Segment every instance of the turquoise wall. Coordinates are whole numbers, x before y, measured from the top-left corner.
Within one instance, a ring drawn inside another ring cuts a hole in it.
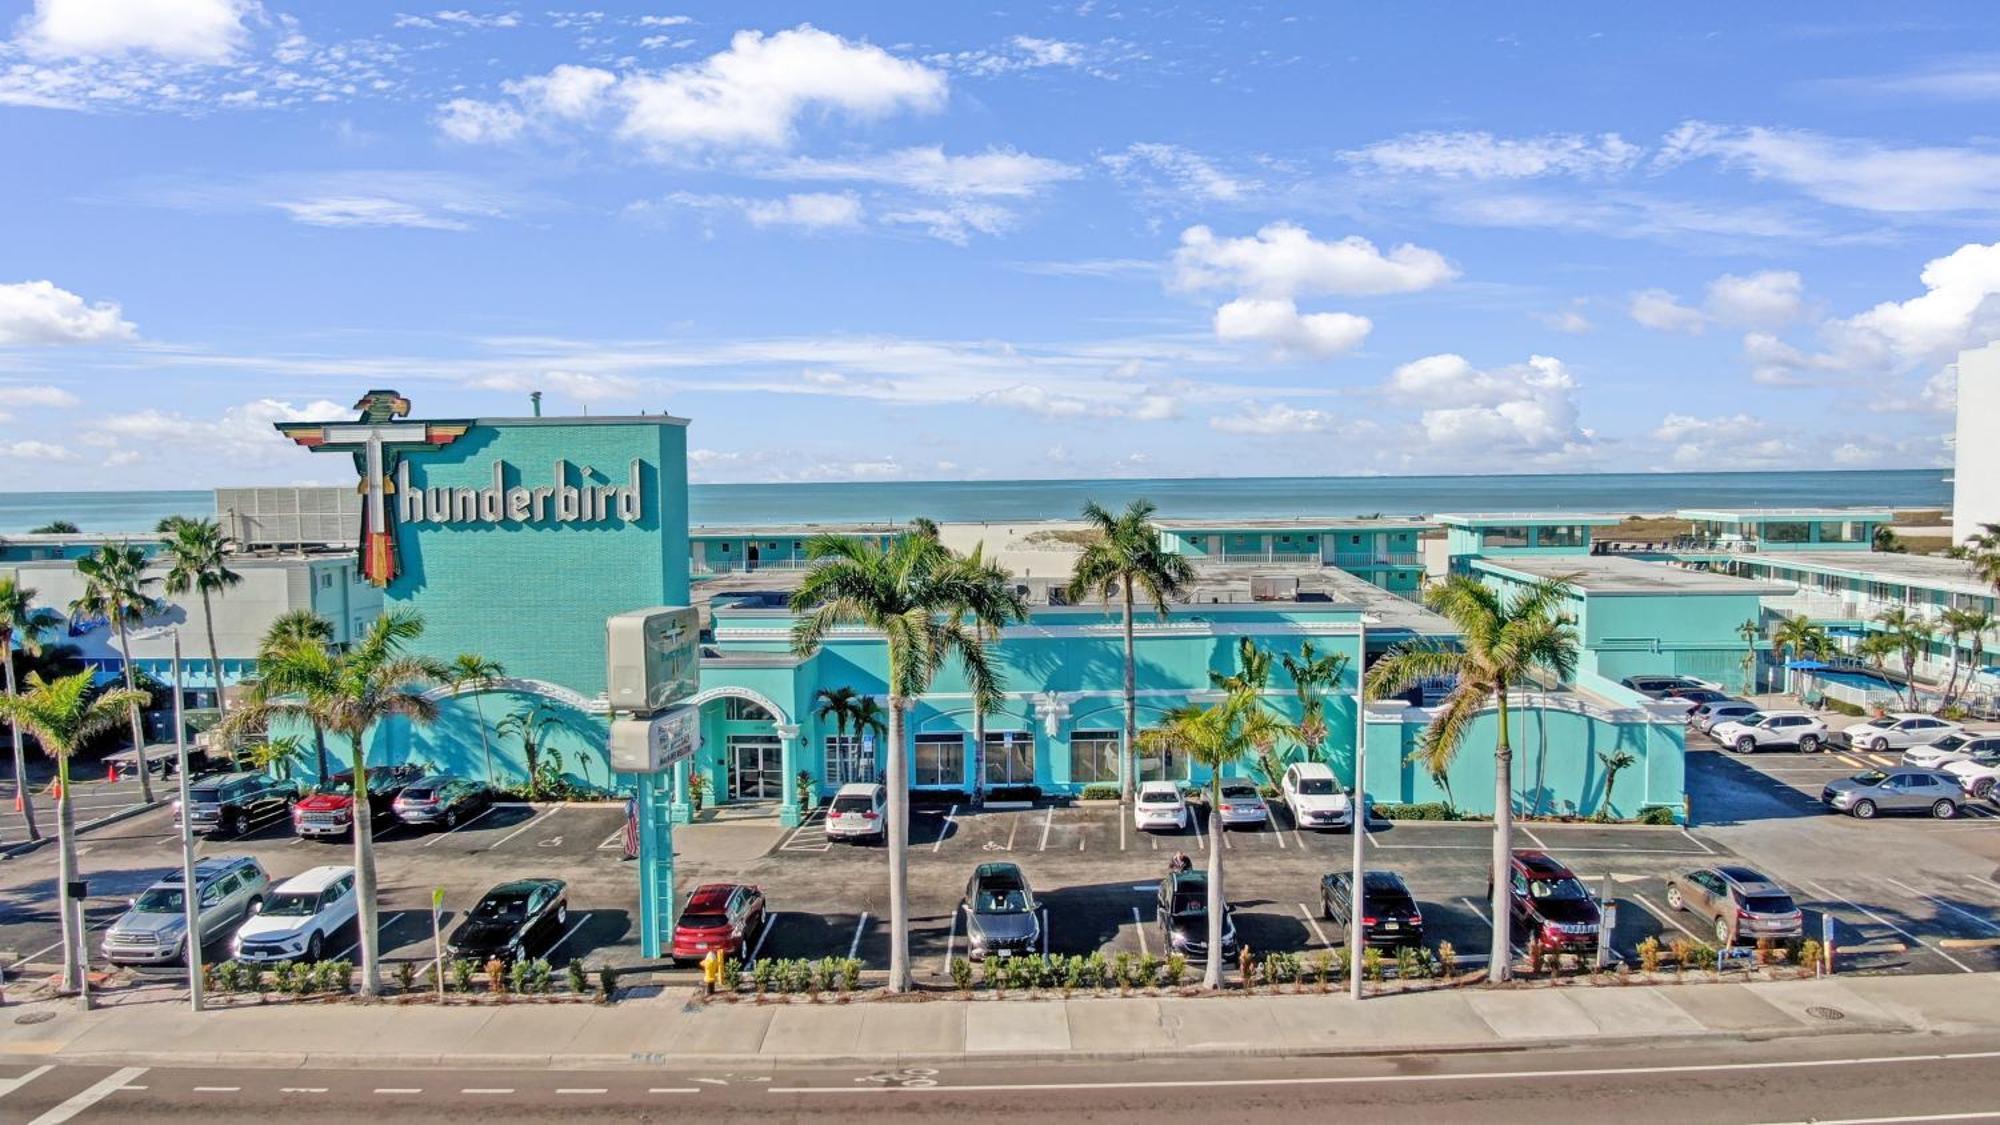
[[[562,772],[576,783],[601,789],[616,788],[608,768],[606,719],[533,694],[511,691],[493,691],[441,699],[436,723],[418,728],[401,719],[382,723],[369,735],[368,762],[371,767],[421,764],[455,776],[487,780],[486,755],[481,748],[479,715],[483,712],[493,766],[491,782],[500,787],[525,785],[528,765],[520,738],[495,735],[492,729],[510,714],[547,701],[562,722],[546,729],[541,745],[554,748],[562,759]],[[294,720],[273,721],[272,736],[297,736],[303,749],[293,776],[310,781],[314,776],[313,740],[309,728]],[[347,740],[330,736],[327,740],[330,768],[347,770],[352,757]]]

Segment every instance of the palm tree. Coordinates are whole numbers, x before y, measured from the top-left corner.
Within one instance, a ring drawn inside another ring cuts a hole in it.
[[[928,517],[919,516],[911,519],[908,526],[909,533],[919,535],[935,541],[939,539],[941,534],[939,526],[934,520]]]
[[[1458,626],[1460,648],[1447,649],[1416,641],[1398,645],[1379,660],[1366,677],[1368,698],[1384,698],[1439,677],[1454,677],[1457,683],[1420,739],[1415,755],[1435,777],[1450,767],[1476,717],[1492,703],[1497,705],[1498,726],[1495,750],[1494,845],[1492,864],[1492,951],[1488,978],[1496,982],[1509,978],[1511,965],[1509,881],[1513,808],[1508,691],[1543,670],[1560,682],[1570,680],[1577,664],[1578,640],[1574,625],[1559,612],[1572,590],[1567,576],[1543,580],[1506,597],[1469,576],[1457,575],[1425,591],[1425,603]]]
[[[495,734],[502,737],[517,737],[521,739],[527,772],[528,794],[530,800],[540,799],[543,760],[549,734],[556,729],[570,729],[570,723],[563,708],[547,698],[538,698],[504,718],[496,725]],[[560,769],[560,756],[554,759]]]
[[[308,609],[294,609],[286,612],[273,619],[260,643],[260,654],[300,643],[331,645],[333,636],[331,621]]]
[[[1138,743],[1149,752],[1181,751],[1209,770],[1207,876],[1208,951],[1203,980],[1204,988],[1215,989],[1221,986],[1223,929],[1225,905],[1223,858],[1224,851],[1220,791],[1224,770],[1245,756],[1284,737],[1296,737],[1296,729],[1266,709],[1252,688],[1231,688],[1222,701],[1204,709],[1182,708],[1170,713],[1160,724],[1140,734]]]
[[[888,736],[887,709],[874,696],[862,696],[855,704],[850,722],[856,738],[861,739],[872,733],[879,744],[885,744]],[[885,776],[881,765],[878,761],[874,766],[877,778]]]
[[[1982,532],[1969,536],[1964,545],[1968,550],[1975,576],[2000,592],[2000,523],[1981,523]]]
[[[1027,620],[1028,612],[1024,597],[1014,589],[1012,572],[997,562],[985,559],[981,541],[965,556],[953,556],[963,571],[962,579],[971,597],[954,616],[955,626],[970,616],[984,641],[997,642],[1002,626]],[[974,778],[975,804],[984,787],[987,716],[1005,701],[1005,683],[997,672],[982,682],[974,683],[972,694],[973,737],[979,769]]]
[[[1790,658],[1822,658],[1831,651],[1831,641],[1824,628],[1802,615],[1784,617],[1772,632],[1771,649],[1775,661],[1786,669],[1785,684],[1787,692],[1791,690]]]
[[[1338,684],[1352,660],[1345,652],[1320,653],[1308,639],[1303,643],[1297,655],[1285,654],[1279,658],[1287,674],[1292,680],[1300,711],[1298,743],[1307,760],[1317,761],[1330,731],[1325,712],[1327,690]]]
[[[484,761],[485,779],[490,786],[494,779],[489,737],[480,695],[506,675],[504,667],[498,662],[473,653],[460,653],[449,665],[449,681],[452,686],[463,691],[468,690],[473,697]]]
[[[1151,518],[1156,509],[1150,501],[1134,500],[1116,517],[1093,501],[1086,504],[1082,514],[1094,535],[1078,559],[1068,591],[1070,602],[1080,602],[1093,593],[1108,602],[1117,597],[1122,611],[1124,675],[1124,751],[1121,761],[1121,800],[1129,805],[1133,798],[1137,731],[1137,667],[1134,643],[1134,594],[1143,593],[1153,604],[1159,618],[1167,617],[1169,600],[1177,599],[1194,578],[1193,566],[1183,557],[1161,549],[1160,535]]]
[[[280,780],[290,780],[296,763],[302,752],[301,740],[294,736],[282,736],[257,743],[245,749],[244,761],[252,769],[271,772]]]
[[[25,694],[10,693],[0,700],[0,715],[35,738],[44,752],[55,758],[58,772],[57,829],[59,844],[59,875],[58,882],[64,962],[62,978],[65,991],[81,991],[87,954],[84,944],[82,904],[68,892],[78,877],[69,767],[70,758],[85,741],[116,726],[124,710],[136,707],[145,694],[129,689],[115,689],[92,697],[94,674],[88,670],[47,682],[37,673],[29,673]]]
[[[29,534],[43,535],[60,534],[80,534],[80,529],[77,524],[66,519],[57,519],[32,529]]]
[[[1879,614],[1876,619],[1884,634],[1894,640],[1904,668],[1909,707],[1914,710],[1918,707],[1914,663],[1919,652],[1926,649],[1932,640],[1933,629],[1925,619],[1902,606],[1895,606]]]
[[[1983,666],[1984,644],[1985,635],[2000,626],[2000,622],[1991,611],[1980,608],[1947,610],[1943,616],[1947,630],[1954,629],[1954,662],[1957,662],[1957,645],[1960,638],[1966,639],[1970,659],[1964,687],[1969,692]]]
[[[1268,685],[1275,658],[1271,652],[1259,647],[1251,637],[1239,637],[1236,656],[1237,671],[1226,674],[1211,669],[1208,674],[1211,686],[1217,690],[1245,695],[1262,707],[1262,693]],[[1283,770],[1275,751],[1275,742],[1267,742],[1255,748],[1256,767],[1269,785],[1278,786]]]
[[[1761,623],[1755,618],[1747,619],[1738,626],[1736,631],[1745,643],[1746,648],[1741,664],[1744,676],[1744,692],[1755,693],[1757,686],[1756,670],[1758,657],[1756,643],[1762,636]]]
[[[76,569],[85,582],[83,594],[71,604],[72,617],[103,618],[116,628],[129,707],[130,728],[144,802],[151,804],[153,796],[139,708],[146,695],[138,692],[129,646],[129,627],[160,610],[159,602],[146,591],[159,580],[145,574],[146,560],[142,550],[129,544],[106,544],[101,545],[98,550],[77,560]]]
[[[1604,784],[1602,801],[1594,819],[1601,821],[1611,820],[1613,786],[1618,773],[1636,763],[1636,756],[1628,750],[1620,749],[1612,752],[1598,752],[1597,757],[1604,770]]]
[[[260,645],[257,675],[246,687],[247,703],[261,708],[272,699],[296,696],[323,703],[338,691],[339,664],[331,648],[332,626],[327,620],[304,609],[281,614],[269,627]],[[330,773],[326,742],[326,726],[317,719],[318,707],[309,707],[297,715],[309,725],[313,734],[316,784],[324,784]],[[246,734],[251,728],[238,725],[225,728],[234,735]]]
[[[193,591],[199,593],[203,609],[205,629],[219,710],[226,710],[223,670],[219,656],[211,598],[241,583],[241,576],[227,567],[228,549],[232,543],[215,521],[175,516],[163,521],[163,553],[169,566],[164,585],[165,593],[177,596]]]
[[[11,699],[18,695],[14,657],[14,649],[17,642],[24,655],[39,656],[43,650],[41,636],[53,632],[62,622],[54,611],[33,605],[37,590],[20,586],[16,577],[0,577],[0,660],[5,664],[5,693]],[[25,823],[28,841],[37,841],[42,838],[28,781],[23,732],[20,723],[11,723],[15,791]]]
[[[822,688],[817,690],[814,696],[814,717],[821,723],[831,721],[835,728],[836,746],[840,748],[839,752],[845,754],[847,747],[847,733],[858,702],[862,698],[856,690],[849,685],[835,688]],[[852,754],[847,754],[848,760],[852,761]]]
[[[376,995],[380,988],[379,940],[376,882],[366,757],[369,737],[380,722],[399,717],[417,725],[430,725],[437,717],[439,704],[414,690],[447,680],[449,672],[440,661],[406,654],[405,647],[423,634],[422,618],[412,610],[399,609],[377,618],[349,651],[336,655],[318,649],[331,673],[330,682],[299,693],[282,695],[260,690],[225,718],[219,729],[234,735],[267,728],[273,717],[296,717],[346,739],[353,753],[353,832],[363,995]],[[303,646],[290,650],[304,664]]]
[[[814,654],[838,626],[859,626],[883,635],[887,643],[889,712],[886,756],[889,889],[891,936],[889,987],[898,993],[911,987],[907,885],[907,810],[910,775],[904,726],[905,714],[950,659],[959,659],[974,695],[991,688],[997,677],[984,632],[1001,624],[987,619],[988,596],[966,565],[934,541],[919,535],[900,535],[886,547],[823,533],[807,543],[808,571],[790,603],[799,616],[792,629],[792,650],[800,656]]]

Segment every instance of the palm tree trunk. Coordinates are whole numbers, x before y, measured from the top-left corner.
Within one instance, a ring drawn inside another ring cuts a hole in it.
[[[150,781],[150,769],[146,754],[139,705],[135,700],[129,708],[129,719],[144,803],[151,804],[154,798]],[[127,689],[136,691],[136,682],[129,649],[126,625],[121,615],[118,622],[119,647],[123,661],[123,679]],[[64,795],[67,799],[67,781],[64,782]]]
[[[1128,806],[1133,803],[1136,785],[1137,760],[1136,663],[1134,632],[1133,592],[1131,579],[1127,577],[1122,582],[1122,609],[1123,651],[1124,753],[1122,757],[1121,803]]]
[[[215,631],[210,592],[204,588],[201,592],[211,669],[215,682],[218,712],[226,714],[227,708],[223,673]]]
[[[1510,979],[1511,971],[1511,838],[1513,818],[1511,784],[1512,749],[1508,730],[1509,720],[1506,682],[1502,679],[1497,686],[1499,731],[1495,754],[1495,827],[1492,863],[1492,938],[1489,962],[1489,981],[1497,983]]]
[[[909,922],[907,895],[907,868],[909,773],[904,727],[905,699],[892,693],[888,721],[888,744],[886,756],[888,826],[885,835],[888,852],[889,882],[890,944],[889,991],[908,992],[913,986],[908,954]]]
[[[973,804],[978,807],[983,804],[984,794],[984,777],[986,766],[986,717],[984,708],[975,702],[974,707],[973,739],[974,743],[974,772],[972,784]]]
[[[377,880],[372,837],[372,811],[368,797],[365,751],[366,731],[355,733],[353,740],[354,789],[352,827],[358,911],[357,934],[361,966],[361,991],[364,996],[376,996],[380,989]]]
[[[27,773],[24,737],[19,722],[10,722],[16,797],[20,802],[29,842],[38,841],[42,836],[38,823]],[[5,649],[0,649],[0,660],[5,666],[5,691],[10,700],[19,696],[10,641]]]
[[[319,723],[313,722],[312,727],[315,742],[316,762],[316,771],[315,784],[320,785],[325,783],[328,772],[327,750],[324,729]]]
[[[1223,967],[1222,942],[1226,898],[1223,885],[1223,850],[1220,805],[1220,767],[1211,772],[1208,817],[1208,848],[1207,927],[1208,955],[1204,975],[1204,987],[1213,990],[1221,988]]]
[[[83,904],[71,897],[69,889],[78,876],[74,815],[70,799],[67,754],[58,754],[59,795],[56,802],[59,845],[59,905],[63,951],[62,988],[69,993],[81,992],[88,956],[83,925]]]

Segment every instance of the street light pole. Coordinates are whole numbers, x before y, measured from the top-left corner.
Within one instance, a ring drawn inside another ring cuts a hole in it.
[[[185,736],[183,666],[179,629],[170,629],[173,646],[172,672],[174,697],[173,716],[178,770],[179,826],[182,857],[182,878],[186,935],[186,956],[192,1009],[198,1012],[204,1009],[203,955],[199,897],[195,874],[196,862],[191,820],[188,749]],[[140,769],[147,768],[143,745],[140,749]],[[218,696],[220,692],[220,680],[218,671]]]
[[[1365,722],[1365,692],[1367,620],[1365,614],[1360,621],[1360,643],[1356,665],[1354,798],[1351,807],[1351,831],[1352,843],[1349,951],[1350,996],[1357,1000],[1363,998],[1362,973],[1365,950],[1364,903],[1364,846],[1367,830]]]

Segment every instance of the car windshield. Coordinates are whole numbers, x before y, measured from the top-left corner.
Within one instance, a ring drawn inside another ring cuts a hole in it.
[[[1189,890],[1184,889],[1176,892],[1172,902],[1172,912],[1175,917],[1199,916],[1206,914],[1206,889],[1203,887]]]
[[[1752,913],[1767,914],[1789,914],[1796,909],[1794,902],[1788,895],[1760,895],[1747,897],[1743,900],[1742,908]]]
[[[1530,893],[1533,898],[1543,900],[1584,900],[1589,898],[1589,894],[1580,881],[1571,876],[1552,880],[1536,879],[1530,881]]]
[[[425,801],[431,799],[436,790],[426,787],[409,787],[402,792],[401,796],[414,801]]]
[[[1330,795],[1337,792],[1332,780],[1327,778],[1301,778],[1297,784],[1297,792],[1303,795]]]
[[[1003,915],[1027,913],[1031,908],[1031,903],[1024,889],[1017,887],[992,887],[980,889],[974,900],[974,909],[976,913],[988,915]]]
[[[1955,750],[1969,741],[1962,736],[1953,734],[1946,736],[1937,740],[1930,745],[1932,749],[1947,751]]]
[[[481,901],[473,910],[473,917],[481,920],[515,922],[526,918],[528,897],[524,894],[517,895],[489,896]]]
[[[191,802],[211,804],[221,802],[221,791],[219,786],[198,786],[190,789],[189,796]]]
[[[1749,726],[1755,726],[1764,720],[1765,716],[1760,712],[1751,711],[1740,715],[1733,721]]]
[[[1139,796],[1139,803],[1146,804],[1170,805],[1179,803],[1179,795],[1173,790],[1149,790],[1142,792]]]
[[[1869,770],[1853,775],[1851,780],[1865,786],[1876,786],[1887,780],[1887,775],[1880,771]]]
[[[268,917],[308,917],[316,913],[319,896],[315,893],[281,891],[273,894],[265,903],[261,914]]]
[[[867,797],[856,795],[836,796],[831,806],[831,811],[835,813],[852,813],[868,811],[872,808],[872,801]]]
[[[1895,727],[1899,720],[1887,716],[1869,721],[1866,725],[1873,728],[1882,729],[1889,729]]]
[[[183,893],[180,888],[155,887],[147,890],[136,900],[135,909],[141,913],[179,913],[185,909]]]
[[[1234,784],[1225,784],[1221,789],[1222,796],[1227,799],[1245,799],[1257,797],[1258,793],[1255,786],[1247,783],[1238,783]]]

